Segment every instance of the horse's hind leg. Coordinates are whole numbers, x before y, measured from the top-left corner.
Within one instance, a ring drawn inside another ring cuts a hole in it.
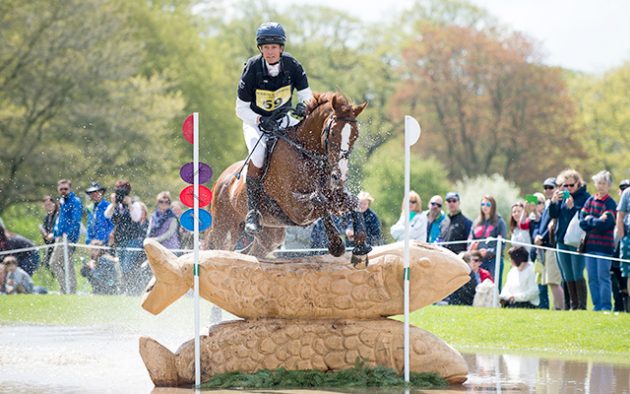
[[[285,235],[285,228],[279,228],[263,227],[262,229],[255,237],[248,254],[258,257],[265,257],[270,252],[279,247],[283,242]]]

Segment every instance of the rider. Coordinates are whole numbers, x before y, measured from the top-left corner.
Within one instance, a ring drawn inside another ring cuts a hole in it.
[[[263,193],[261,179],[265,156],[267,139],[262,130],[272,130],[278,126],[275,120],[270,115],[279,108],[290,108],[293,90],[297,89],[298,104],[292,113],[300,119],[306,115],[306,104],[312,97],[312,92],[309,86],[306,74],[299,62],[283,50],[286,39],[283,27],[279,23],[267,22],[258,27],[256,36],[257,46],[261,54],[250,58],[246,63],[238,87],[238,95],[236,101],[236,114],[243,122],[244,138],[251,157],[248,164],[246,179],[248,206],[245,229],[250,234],[258,232],[260,228],[258,205],[260,197]],[[291,116],[287,116],[279,122],[283,128],[297,124],[299,120]]]

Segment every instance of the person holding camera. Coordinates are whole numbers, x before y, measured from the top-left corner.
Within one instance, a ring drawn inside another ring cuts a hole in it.
[[[111,219],[114,224],[114,234],[113,238],[116,257],[118,257],[122,275],[121,282],[123,292],[128,294],[133,293],[136,286],[133,279],[140,266],[143,253],[141,249],[143,240],[146,233],[146,227],[143,227],[142,223],[143,209],[139,201],[133,201],[130,195],[131,186],[128,180],[118,180],[115,184],[115,192],[110,195],[110,199],[111,203],[105,211],[105,217]]]
[[[584,277],[585,261],[583,256],[562,252],[567,251],[577,252],[577,247],[565,244],[565,235],[572,219],[582,208],[590,196],[579,172],[569,169],[559,174],[557,178],[560,188],[554,192],[549,205],[549,214],[552,219],[557,219],[555,230],[555,238],[557,242],[557,260],[563,280],[567,283],[571,310],[586,310],[587,291],[586,282]]]

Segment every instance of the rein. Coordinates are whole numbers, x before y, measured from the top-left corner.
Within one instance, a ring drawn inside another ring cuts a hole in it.
[[[327,159],[328,147],[328,137],[334,121],[337,120],[348,123],[357,123],[356,119],[341,117],[337,117],[333,114],[331,114],[327,124],[322,133],[324,140],[324,153],[322,154],[307,149],[296,142],[290,139],[283,133],[273,133],[274,137],[281,139],[305,156],[318,161],[323,161]],[[351,150],[340,150],[341,155],[340,158],[348,158]]]

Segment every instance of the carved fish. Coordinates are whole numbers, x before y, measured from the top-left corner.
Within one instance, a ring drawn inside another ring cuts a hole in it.
[[[364,269],[356,269],[349,265],[346,258],[314,257],[280,262],[259,260],[254,257],[233,252],[214,250],[200,252],[200,296],[239,317],[251,319],[265,317],[275,317],[292,319],[353,318],[366,319],[403,314],[403,243],[396,243],[375,248],[370,255],[370,265]],[[410,248],[410,311],[415,310],[440,300],[461,286],[469,280],[469,268],[464,261],[446,249],[431,245],[413,243]],[[153,239],[145,239],[144,246],[148,259],[155,276],[145,291],[142,306],[151,313],[157,314],[183,295],[193,286],[193,253],[177,257]]]
[[[337,370],[351,368],[358,357],[371,365],[381,365],[392,368],[401,373],[403,369],[403,323],[382,318],[373,320],[294,320],[289,323],[282,319],[262,319],[250,321],[233,321],[212,326],[207,336],[201,336],[201,379],[203,383],[216,374],[234,371],[250,373],[263,369],[284,368],[290,370]],[[435,372],[453,385],[466,381],[467,365],[461,354],[429,332],[412,326],[410,330],[410,372]],[[151,338],[141,337],[140,342],[140,352],[152,380],[156,386],[180,386],[194,383],[194,340],[184,343],[175,354]]]

